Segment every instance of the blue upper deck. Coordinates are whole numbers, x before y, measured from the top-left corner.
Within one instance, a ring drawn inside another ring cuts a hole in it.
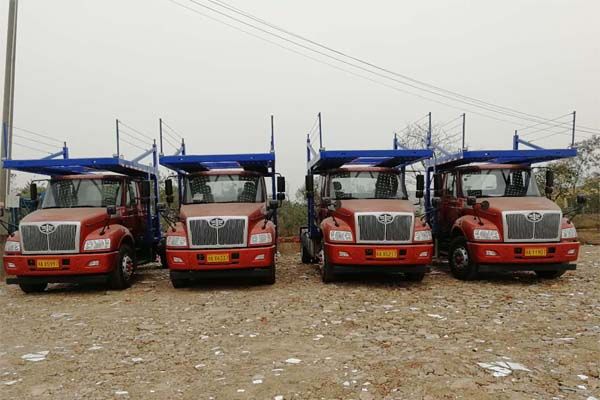
[[[159,160],[160,164],[179,173],[186,173],[203,172],[218,169],[242,169],[261,173],[265,175],[272,173],[275,165],[275,152],[267,153],[230,154],[220,155],[179,155],[161,156]]]
[[[412,164],[418,161],[430,158],[432,154],[432,150],[426,149],[403,149],[369,150],[329,150],[321,149],[308,163],[309,168],[312,173],[320,173],[347,165],[357,165],[379,167],[387,167],[391,168],[400,167]]]

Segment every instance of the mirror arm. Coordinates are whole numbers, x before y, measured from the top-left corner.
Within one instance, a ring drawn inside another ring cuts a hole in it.
[[[109,216],[108,214],[107,217],[105,221],[105,223],[102,229],[99,234],[102,236],[105,234],[106,230],[110,229],[109,226],[111,218],[110,214]]]

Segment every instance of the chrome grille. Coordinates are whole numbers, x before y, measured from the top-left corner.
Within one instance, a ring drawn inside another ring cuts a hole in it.
[[[188,228],[190,243],[192,248],[231,247],[242,247],[246,246],[247,240],[247,219],[238,217],[205,217],[201,218],[192,218],[188,219]],[[211,225],[211,220],[221,220],[224,222],[222,226],[218,227]]]
[[[23,253],[25,254],[44,253],[77,253],[79,250],[79,224],[73,223],[49,222],[41,222],[33,224],[21,224],[20,229]],[[53,227],[52,233],[46,229],[49,225]]]
[[[560,228],[562,216],[560,212],[526,211],[504,213],[504,227],[505,241],[510,242],[527,242],[556,241],[560,240]],[[527,219],[530,214],[537,214],[539,219],[538,221]]]
[[[412,240],[413,228],[413,215],[408,213],[357,213],[356,217],[357,235],[357,242],[368,243],[398,243],[409,242]]]

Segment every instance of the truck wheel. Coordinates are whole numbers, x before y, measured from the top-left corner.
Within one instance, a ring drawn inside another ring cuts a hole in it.
[[[314,258],[310,255],[303,245],[301,245],[301,259],[303,264],[311,264],[314,262]]]
[[[19,285],[22,291],[27,294],[32,293],[39,293],[44,291],[47,287],[47,283],[36,283],[30,284],[20,283]]]
[[[558,271],[535,271],[536,275],[541,279],[556,279],[560,277],[566,273],[566,271],[562,270]]]
[[[406,273],[405,276],[407,281],[416,282],[420,282],[424,279],[425,275],[425,272],[419,272],[417,273]]]
[[[330,263],[326,254],[326,252],[324,252],[323,259],[323,264],[321,274],[323,283],[330,283],[335,281],[335,277],[334,266],[330,264]]]
[[[272,266],[268,268],[268,274],[264,279],[264,283],[268,285],[272,285],[275,284],[276,280],[276,269],[275,265],[272,265]]]
[[[133,249],[128,245],[122,245],[119,251],[117,262],[115,267],[110,275],[109,282],[111,289],[118,290],[122,290],[131,286],[132,277],[135,269],[135,254]]]
[[[466,239],[463,237],[457,237],[451,241],[449,249],[449,262],[452,275],[456,278],[462,280],[474,280],[477,276],[478,270],[478,266],[472,259],[469,253]]]
[[[189,286],[189,280],[185,279],[177,278],[175,278],[171,276],[170,281],[171,279],[172,286],[176,289],[184,288]]]

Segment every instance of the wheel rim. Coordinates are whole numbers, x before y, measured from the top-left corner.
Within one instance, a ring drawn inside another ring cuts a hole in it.
[[[133,260],[130,256],[126,254],[123,258],[121,263],[121,267],[123,275],[123,276],[126,280],[130,280],[129,279],[133,273]]]
[[[469,265],[469,256],[468,252],[465,247],[459,247],[454,250],[454,251],[452,255],[454,267],[458,270],[463,271],[467,269]]]

